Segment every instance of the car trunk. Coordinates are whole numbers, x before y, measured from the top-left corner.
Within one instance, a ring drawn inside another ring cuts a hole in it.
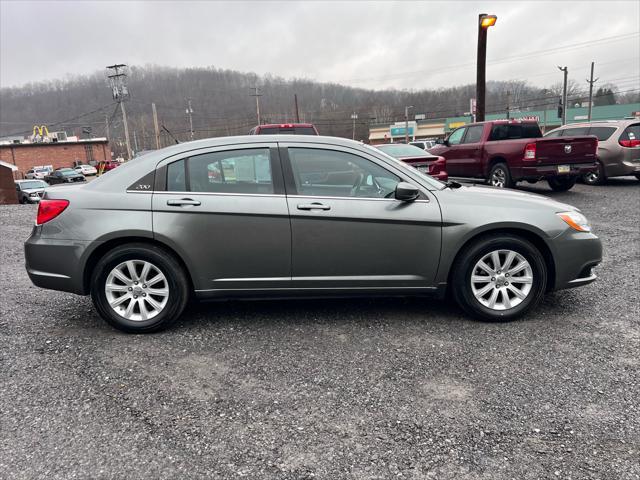
[[[595,161],[598,142],[596,136],[579,136],[577,137],[564,137],[539,139],[535,141],[536,145],[536,152],[535,156],[539,164],[548,165],[554,165],[582,163],[591,163]]]

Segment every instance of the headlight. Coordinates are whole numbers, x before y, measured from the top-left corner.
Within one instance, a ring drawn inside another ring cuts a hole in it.
[[[37,197],[39,195],[36,193],[30,193],[29,196],[33,197]]]
[[[565,212],[557,213],[558,216],[573,229],[580,232],[591,232],[591,227],[586,217],[580,213],[576,211],[572,211],[570,212]]]

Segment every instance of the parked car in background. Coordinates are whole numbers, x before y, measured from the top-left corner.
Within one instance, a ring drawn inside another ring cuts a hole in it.
[[[26,172],[25,177],[27,179],[37,179],[42,180],[54,170],[48,167],[34,167]]]
[[[572,188],[576,182],[577,178],[597,170],[596,158],[597,140],[594,136],[570,136],[558,138],[542,138],[542,134],[537,122],[514,120],[497,120],[469,124],[452,131],[445,140],[440,140],[430,153],[445,157],[447,171],[450,177],[458,177],[483,179],[494,187],[511,188],[519,181],[537,182],[545,179],[553,191],[566,191]]]
[[[97,173],[97,169],[93,166],[86,164],[79,164],[81,165],[77,165],[74,169],[76,172],[81,174],[85,176],[96,175]]]
[[[279,134],[302,135],[319,135],[315,126],[310,123],[288,123],[284,124],[269,124],[259,125],[253,128],[249,133],[251,135],[266,135]]]
[[[573,123],[553,130],[546,134],[544,138],[561,138],[580,135],[592,135],[598,138],[597,161],[597,171],[586,173],[582,178],[583,182],[590,185],[597,185],[604,184],[607,178],[621,176],[633,175],[640,181],[640,119],[633,119],[596,121],[581,123]]]
[[[98,162],[97,167],[98,172],[103,173],[114,169],[118,167],[120,164],[119,162],[111,160],[106,160],[108,161],[102,161]]]
[[[86,180],[83,174],[77,173],[74,169],[70,168],[62,168],[55,171],[49,175],[45,176],[45,181],[50,185],[79,182],[85,182]]]
[[[26,203],[38,203],[44,194],[44,189],[49,186],[44,180],[31,179],[33,180],[19,180],[15,181],[16,189],[19,203],[23,204]]]
[[[446,185],[371,146],[350,140],[331,137],[281,135],[269,137],[232,137],[197,140],[152,152],[88,183],[47,189],[38,209],[36,224],[25,244],[26,269],[33,283],[40,287],[92,296],[96,310],[110,325],[128,332],[153,332],[170,326],[181,314],[191,295],[202,299],[312,296],[446,294],[447,287],[466,313],[485,320],[511,320],[531,310],[546,292],[589,284],[597,278],[592,269],[601,261],[602,247],[586,219],[576,208],[533,194],[476,186]]]
[[[426,140],[422,141],[417,141],[409,142],[410,145],[413,145],[423,150],[424,150],[428,151],[429,149],[434,147],[436,143],[434,140]]]
[[[375,145],[375,147],[387,154],[410,165],[423,173],[427,174],[445,183],[448,179],[448,174],[446,170],[446,163],[444,158],[432,154],[418,147],[411,144],[397,143],[383,144]]]

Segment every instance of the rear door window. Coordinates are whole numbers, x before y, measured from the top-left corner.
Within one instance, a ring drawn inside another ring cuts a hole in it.
[[[616,130],[616,127],[590,127],[589,134],[597,137],[599,141],[604,141],[609,139]]]
[[[564,129],[563,137],[580,136],[589,135],[589,128],[590,127],[587,126],[583,127],[578,127],[568,128]]]
[[[464,138],[463,143],[465,144],[474,143],[478,143],[482,140],[482,135],[484,128],[482,124],[477,126],[472,126],[467,128],[467,132]]]
[[[274,186],[272,178],[270,152],[268,148],[251,149],[209,153],[195,156],[169,164],[167,168],[167,191],[186,191],[208,193],[274,194]]]

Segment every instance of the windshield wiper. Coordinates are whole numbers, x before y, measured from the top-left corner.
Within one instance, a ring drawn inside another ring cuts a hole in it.
[[[462,184],[454,180],[451,180],[445,183],[445,187],[447,187],[453,189],[457,189],[462,187]]]

